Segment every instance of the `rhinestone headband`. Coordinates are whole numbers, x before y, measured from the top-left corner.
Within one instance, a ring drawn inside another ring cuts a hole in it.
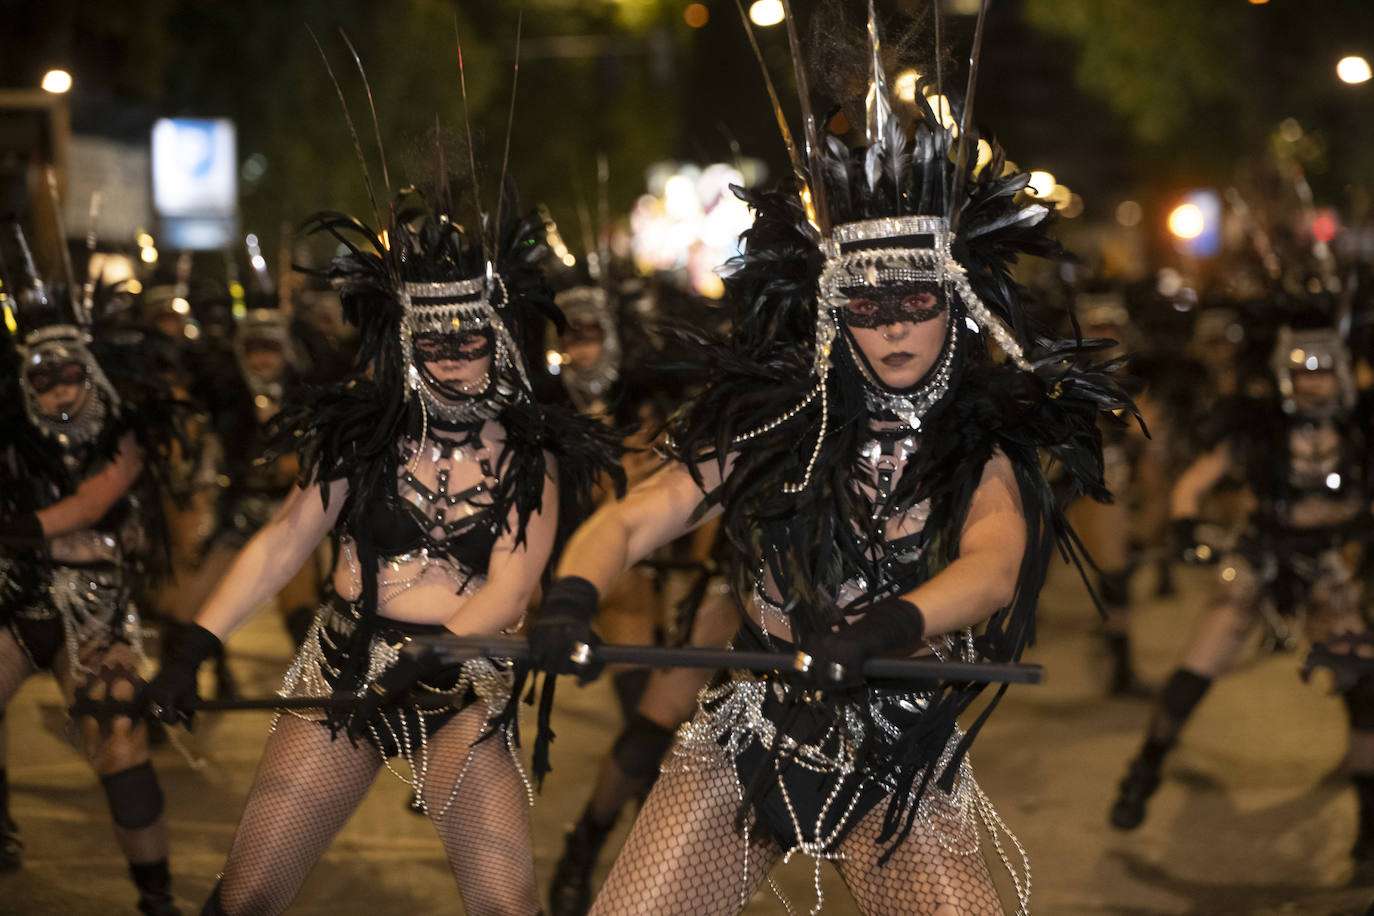
[[[36,347],[48,342],[57,340],[72,341],[86,343],[90,342],[90,335],[73,324],[59,324],[44,327],[36,330],[25,337],[22,346],[27,349]]]
[[[836,257],[849,248],[858,246],[862,243],[896,241],[914,237],[931,236],[929,244],[910,247],[929,248],[939,251],[948,250],[949,227],[946,218],[933,216],[904,216],[872,219],[842,224],[834,227],[830,238],[822,242],[822,251],[827,259]],[[876,247],[864,244],[865,248]]]
[[[458,301],[479,297],[486,289],[486,279],[479,277],[460,281],[426,282],[403,282],[400,297],[403,307],[410,307],[414,299],[433,300],[435,304]]]

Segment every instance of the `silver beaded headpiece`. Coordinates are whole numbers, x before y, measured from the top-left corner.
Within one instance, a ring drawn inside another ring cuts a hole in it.
[[[507,296],[506,285],[489,261],[486,276],[452,281],[403,283],[398,297],[404,314],[399,333],[408,396],[417,395],[427,410],[446,420],[464,422],[492,413],[500,404],[520,395],[510,382],[517,381],[524,393],[531,390],[528,374],[518,347],[492,304],[493,294],[504,304]],[[495,350],[492,365],[492,397],[469,403],[456,404],[433,391],[419,368],[414,347],[414,336],[428,333],[462,333],[489,330],[493,333]]]
[[[828,430],[827,380],[849,289],[915,283],[939,288],[946,302],[961,302],[969,328],[986,332],[1021,370],[1032,369],[1014,335],[982,302],[967,279],[965,268],[952,254],[961,191],[959,177],[964,174],[979,44],[976,36],[955,165],[956,182],[951,194],[940,193],[943,215],[909,214],[833,223],[822,169],[808,168],[823,152],[818,124],[812,113],[792,17],[784,2],[804,128],[804,148],[794,143],[761,54],[754,44],[798,185],[807,222],[825,261],[818,282],[814,362],[815,385],[798,405],[734,440],[735,445],[782,425],[819,398],[822,423],[801,483],[784,485],[785,492],[795,493],[807,488]],[[885,166],[909,154],[905,131],[893,129],[896,123],[884,68],[874,3],[868,0],[870,76],[865,100],[866,178],[870,190]],[[870,405],[896,414],[908,427],[917,428],[924,413],[949,390],[959,336],[955,320],[950,321],[944,348],[929,378],[914,392],[895,393],[880,384],[856,354]],[[950,158],[949,138],[954,134],[936,125],[921,154],[942,162]],[[1024,208],[1021,218],[1034,225],[1048,216],[1048,210],[1037,204]],[[753,42],[753,31],[746,17],[745,28]],[[978,33],[983,29],[980,10]]]
[[[620,376],[621,349],[617,325],[606,290],[598,286],[576,286],[555,294],[555,303],[562,312],[570,325],[595,325],[601,330],[602,338],[600,355],[594,364],[584,369],[565,362],[553,366],[579,411],[585,410],[596,401],[604,399],[610,388]],[[550,328],[551,344],[557,346],[556,330]]]
[[[808,485],[828,429],[827,379],[832,365],[832,351],[840,334],[841,314],[849,298],[844,289],[905,284],[930,284],[941,288],[947,302],[956,296],[963,305],[970,328],[987,332],[1018,367],[1029,372],[1032,368],[1015,336],[991,312],[972,289],[963,267],[950,252],[952,236],[947,218],[936,216],[913,215],[863,220],[837,225],[820,246],[825,259],[818,283],[814,362],[816,384],[800,404],[775,420],[736,439],[736,444],[779,426],[819,397],[821,404],[821,426],[801,483],[784,485],[785,492],[798,493]],[[959,338],[955,321],[951,317],[944,348],[927,380],[914,391],[897,393],[885,389],[857,354],[854,363],[859,367],[870,409],[891,412],[910,428],[918,429],[926,412],[947,393],[952,378]]]
[[[1339,331],[1333,328],[1295,330],[1283,325],[1279,330],[1271,361],[1284,411],[1291,414],[1297,411],[1293,378],[1295,372],[1314,371],[1332,371],[1337,381],[1338,395],[1332,406],[1347,410],[1354,406],[1357,396],[1349,348]]]
[[[99,436],[111,411],[117,409],[120,402],[117,393],[89,348],[91,340],[89,332],[71,324],[56,324],[38,329],[28,334],[18,346],[21,357],[20,385],[24,396],[24,407],[29,422],[46,436],[64,448],[86,444]],[[41,409],[38,396],[29,380],[29,370],[48,362],[55,363],[80,362],[86,369],[85,387],[89,395],[79,411],[73,414],[50,415]]]

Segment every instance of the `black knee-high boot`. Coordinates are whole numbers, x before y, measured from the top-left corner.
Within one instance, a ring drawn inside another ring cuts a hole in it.
[[[224,910],[221,899],[221,885],[217,883],[210,896],[206,901],[201,909],[200,916],[228,916],[227,912]]]
[[[1109,616],[1109,627],[1104,635],[1112,668],[1109,680],[1108,693],[1114,696],[1124,696],[1139,693],[1141,688],[1132,664],[1129,630],[1124,627],[1124,619],[1130,610],[1129,569],[1115,572],[1100,572],[1098,578],[1098,594]],[[1122,629],[1111,629],[1113,623]]]
[[[139,912],[148,916],[181,916],[181,911],[175,906],[171,892],[171,879],[169,866],[166,858],[156,862],[135,864],[130,862],[129,868],[131,876],[140,893],[138,908]]]
[[[1359,871],[1366,873],[1374,869],[1374,770],[1369,769],[1369,761],[1352,761],[1351,780],[1356,791],[1358,804],[1358,824],[1356,840],[1350,852]],[[1362,677],[1342,693],[1342,698],[1346,707],[1351,732],[1374,733],[1374,678]]]
[[[1110,814],[1110,823],[1121,830],[1135,829],[1144,821],[1146,804],[1159,786],[1161,765],[1166,755],[1176,742],[1178,733],[1211,685],[1212,679],[1184,669],[1176,669],[1165,686],[1144,744],[1130,765]]]

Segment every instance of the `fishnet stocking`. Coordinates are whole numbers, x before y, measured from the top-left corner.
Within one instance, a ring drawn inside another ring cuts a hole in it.
[[[974,844],[976,827],[971,823],[962,826],[951,844],[956,849],[969,849],[966,855],[944,849],[932,832],[919,824],[884,864],[877,864],[889,844],[874,843],[881,829],[885,805],[879,804],[854,826],[839,848],[843,858],[834,862],[861,912],[870,916],[885,914],[935,914],[939,916],[1000,916],[1004,911],[984,858]],[[927,796],[926,807],[943,805],[937,797]]]
[[[620,914],[670,913],[676,916],[709,916],[738,913],[783,853],[775,842],[751,836],[745,868],[745,845],[733,826],[739,802],[736,777],[723,750],[717,766],[665,770],[656,782],[608,878],[590,912],[590,916],[616,916]]]
[[[480,701],[463,710],[429,738],[429,767],[422,791],[432,820],[443,844],[468,915],[473,916],[530,916],[541,911],[535,882],[527,789],[501,733],[474,745],[486,724],[486,704]]]
[[[682,770],[666,769],[655,785],[589,916],[652,913],[710,916],[738,913],[784,852],[773,840],[751,836],[746,869],[743,840],[733,827],[740,796],[732,767],[723,750],[718,765]],[[1004,911],[986,863],[976,846],[976,826],[949,813],[936,819],[957,826],[950,845],[969,853],[950,852],[920,825],[883,865],[878,864],[888,845],[874,843],[881,830],[884,807],[880,804],[855,825],[838,850],[843,857],[835,862],[860,911],[868,916],[931,914],[938,916],[999,916]],[[926,805],[942,804],[932,797]]]
[[[24,681],[36,670],[12,633],[7,627],[0,627],[0,767],[5,765],[7,745],[7,731],[4,721],[4,711]]]
[[[363,741],[356,748],[346,739],[331,740],[330,731],[313,722],[283,714],[266,745],[246,806],[233,840],[221,883],[221,903],[225,912],[234,916],[280,913],[291,902],[312,867],[365,796],[381,764],[377,750]]]

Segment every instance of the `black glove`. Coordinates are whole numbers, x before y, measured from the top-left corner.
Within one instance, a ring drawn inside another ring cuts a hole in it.
[[[532,665],[550,674],[577,674],[583,683],[594,679],[605,666],[593,656],[581,662],[572,660],[579,643],[593,648],[601,642],[589,625],[598,608],[599,593],[591,582],[577,576],[567,576],[555,580],[546,592],[537,617],[529,630],[528,640]]]
[[[1183,562],[1193,564],[1215,562],[1218,558],[1213,548],[1209,545],[1202,542],[1199,536],[1199,522],[1196,517],[1173,519],[1170,524],[1177,556]]]
[[[915,649],[925,633],[924,615],[916,605],[900,597],[889,597],[876,602],[865,610],[863,616],[852,624],[844,624],[835,630],[802,639],[798,655],[797,674],[802,682],[810,687],[833,689],[848,689],[864,685],[863,665],[868,659],[884,655],[901,655]]]
[[[42,546],[45,541],[43,529],[36,513],[28,513],[7,518],[0,518],[0,546],[19,548],[33,548]]]
[[[1340,633],[1313,644],[1300,673],[1304,681],[1308,680],[1315,669],[1321,667],[1328,668],[1332,673],[1337,691],[1342,692],[1350,690],[1363,678],[1374,676],[1374,633],[1360,631]]]
[[[163,654],[161,669],[144,690],[142,695],[151,714],[165,723],[175,724],[181,719],[190,729],[194,713],[187,705],[199,701],[197,686],[197,672],[200,664],[220,647],[221,641],[214,633],[198,625],[192,624],[181,628],[170,638]]]
[[[394,705],[419,681],[455,665],[452,659],[430,640],[419,645],[408,638],[393,647],[398,650],[397,661],[370,684],[357,706],[348,716],[347,735],[356,745],[358,739],[367,734],[369,722],[381,712],[384,707]],[[356,694],[350,691],[340,691],[334,695],[355,698]]]

